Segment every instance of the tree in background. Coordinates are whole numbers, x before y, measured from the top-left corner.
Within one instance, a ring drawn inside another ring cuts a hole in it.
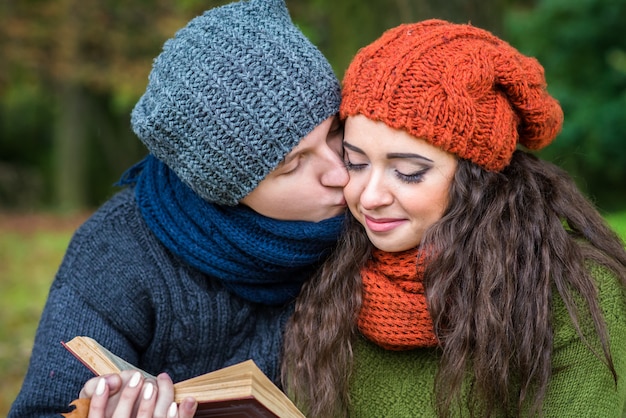
[[[140,142],[133,137],[129,127],[129,111],[145,88],[152,60],[160,50],[162,43],[187,21],[205,8],[221,4],[227,1],[189,1],[175,2],[163,0],[106,1],[86,0],[21,0],[2,2],[0,9],[0,89],[0,206],[16,206],[22,204],[35,207],[45,203],[59,210],[74,210],[96,205],[110,193],[111,183],[144,152]],[[36,187],[43,194],[39,200],[21,199],[24,186]]]
[[[294,19],[309,38],[325,53],[340,78],[358,49],[372,42],[386,30],[399,24],[432,18],[438,18],[460,23],[471,22],[501,35],[505,6],[513,0],[448,0],[444,1],[430,0],[369,0],[365,2],[361,0],[286,0]]]
[[[560,101],[565,113],[565,122],[562,134],[552,145],[542,152],[542,156],[552,160],[573,174],[581,187],[605,210],[623,209],[626,203],[626,104],[626,37],[623,32],[626,21],[626,2],[622,0],[539,0],[533,8],[514,8],[509,11],[507,22],[508,38],[522,51],[535,56],[544,64],[550,90]]]
[[[0,169],[0,208],[79,210],[99,205],[112,191],[111,186],[124,170],[140,158],[145,151],[130,129],[130,111],[145,88],[152,61],[168,38],[191,18],[206,9],[230,2],[226,0],[28,0],[10,1],[0,2]],[[536,0],[483,0],[286,0],[293,19],[330,60],[340,78],[357,50],[375,39],[385,30],[400,23],[432,18],[440,18],[461,23],[470,22],[502,36],[524,52],[538,56],[546,68],[551,90],[562,102],[566,115],[565,129],[560,139],[544,155],[563,166],[575,176],[584,190],[591,191],[604,208],[626,205],[626,153],[620,143],[626,132],[625,80],[626,74],[625,37],[621,35],[621,24],[626,21],[624,0]]]
[[[39,207],[43,205],[60,210],[74,210],[97,205],[111,193],[111,183],[145,151],[129,129],[129,113],[145,87],[152,60],[159,52],[163,42],[192,17],[207,9],[230,1],[187,0],[175,2],[163,0],[99,1],[91,0],[5,1],[0,6],[0,112],[0,207]],[[452,0],[448,2],[372,0],[366,3],[356,0],[314,0],[310,1],[290,0],[288,4],[294,19],[329,58],[340,76],[357,49],[379,36],[382,31],[401,22],[439,16],[462,21],[474,19],[495,28],[503,7],[485,7],[477,0]],[[506,0],[490,0],[494,6]]]

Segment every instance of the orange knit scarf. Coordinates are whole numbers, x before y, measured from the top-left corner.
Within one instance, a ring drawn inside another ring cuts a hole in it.
[[[406,350],[421,347],[433,347],[437,345],[432,319],[428,311],[423,284],[423,275],[425,267],[425,261],[423,256],[418,257],[418,249],[397,253],[389,253],[374,249],[371,258],[361,270],[363,286],[363,302],[358,319],[358,328],[365,337],[387,350]]]

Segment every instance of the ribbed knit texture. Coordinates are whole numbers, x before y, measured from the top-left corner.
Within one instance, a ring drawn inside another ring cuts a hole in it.
[[[362,305],[358,318],[358,328],[365,337],[387,350],[405,350],[421,347],[432,347],[438,344],[434,333],[433,324],[427,305],[423,283],[423,276],[427,258],[417,248],[405,252],[391,253],[374,249],[371,258],[361,270],[362,285]]]
[[[133,130],[152,153],[171,167],[181,179],[203,198],[213,203],[234,205],[256,187],[299,142],[325,119],[337,113],[340,101],[339,83],[328,61],[292,22],[283,0],[253,0],[236,2],[210,10],[192,20],[171,39],[166,42],[161,53],[154,62],[146,91],[133,110],[131,119]]]
[[[276,305],[292,301],[298,294],[302,285],[311,275],[312,269],[324,259],[336,242],[342,230],[344,215],[317,222],[276,220],[259,214],[244,205],[230,207],[212,204],[202,199],[180,180],[172,170],[150,154],[124,178],[124,183],[137,182],[136,193],[137,201],[143,217],[152,231],[165,246],[189,265],[213,277],[220,279],[223,285],[237,295],[251,302]]]
[[[276,307],[248,302],[232,293],[221,281],[187,264],[161,244],[144,222],[135,201],[134,190],[130,188],[116,195],[93,215],[74,235],[52,286],[36,336],[30,364],[21,392],[12,407],[10,418],[41,417],[58,417],[57,413],[67,411],[69,402],[76,398],[83,384],[94,375],[59,344],[78,335],[91,336],[120,356],[153,374],[167,371],[175,382],[186,379],[252,358],[269,377],[277,383],[284,325],[293,310],[291,304]]]
[[[524,56],[508,44],[484,30],[468,25],[453,24],[440,20],[429,20],[417,23],[401,25],[387,31],[378,39],[358,52],[346,72],[343,82],[341,118],[362,114],[371,119],[405,131],[461,158],[470,160],[489,171],[500,171],[508,164],[518,143],[532,150],[538,150],[549,144],[561,130],[563,114],[558,102],[548,94],[543,68],[536,59]]]
[[[593,354],[577,335],[562,300],[556,296],[553,309],[555,333],[553,359],[554,371],[543,406],[543,416],[547,418],[581,417],[592,418],[617,418],[626,417],[626,320],[626,299],[618,279],[604,270],[596,268],[593,273],[597,283],[601,307],[604,313],[610,338],[611,351],[618,377],[618,383],[616,388],[611,374],[604,363]],[[436,349],[425,348],[406,351],[394,351],[386,350],[360,337],[355,346],[355,364],[350,390],[352,405],[349,417],[361,418],[436,417],[433,401],[434,397],[433,387],[441,353]],[[582,321],[584,334],[591,338],[592,344],[597,345],[597,337],[590,321]],[[460,410],[455,409],[453,416],[470,417],[468,409],[463,404]],[[498,414],[497,417],[516,416],[512,411],[507,414]],[[468,394],[467,390],[463,395],[466,401]],[[527,413],[522,412],[521,417],[527,417]]]

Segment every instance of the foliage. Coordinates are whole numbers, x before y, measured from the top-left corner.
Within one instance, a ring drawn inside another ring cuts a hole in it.
[[[626,244],[626,211],[622,212],[618,212],[612,213],[605,215],[605,219],[612,228],[622,239]]]
[[[144,154],[145,150],[129,129],[129,112],[145,87],[152,60],[159,52],[163,42],[190,19],[204,10],[226,3],[231,0],[187,0],[176,2],[161,0],[79,0],[23,0],[0,2],[0,93],[0,207],[28,208],[49,207],[71,210],[97,206],[111,194],[111,186],[124,171]],[[484,7],[482,0],[451,0],[447,2],[394,0],[371,0],[366,6],[358,0],[312,0],[306,1],[288,0],[287,4],[294,20],[328,57],[340,77],[357,49],[373,40],[386,29],[399,23],[433,17],[441,17],[451,20],[477,22],[489,28],[498,29],[504,0],[489,0],[489,7]]]
[[[93,0],[53,0],[44,2],[37,0],[22,0],[18,2],[6,2],[1,19],[2,50],[6,68],[0,86],[0,93],[8,85],[7,75],[11,80],[33,83],[44,83],[48,89],[57,84],[71,83],[83,86],[88,90],[111,93],[125,112],[143,90],[152,58],[157,54],[164,40],[168,38],[191,17],[199,13],[207,6],[211,7],[224,2],[185,1],[180,3],[162,0],[137,0],[128,2],[116,0],[99,1]]]
[[[187,0],[175,2],[164,0],[21,0],[0,2],[0,194],[0,207],[27,208],[49,207],[74,210],[97,206],[112,193],[111,186],[128,167],[141,158],[146,151],[129,128],[129,113],[145,87],[153,58],[159,53],[162,43],[196,14],[232,0]],[[340,78],[357,49],[376,39],[385,29],[401,23],[436,17],[458,22],[470,22],[503,36],[524,52],[537,56],[545,66],[550,89],[562,102],[566,116],[566,123],[561,137],[541,155],[562,166],[575,176],[581,188],[593,197],[603,209],[626,207],[626,194],[614,192],[626,190],[626,148],[619,143],[626,134],[626,38],[620,35],[622,23],[626,20],[626,2],[622,0],[480,0],[370,0],[367,5],[357,0],[286,0],[293,19],[329,59]]]
[[[71,230],[41,230],[23,234],[18,231],[8,231],[4,229],[0,235],[0,329],[0,374],[3,378],[0,382],[0,416],[7,416],[9,406],[16,396],[24,376],[33,342],[35,332],[49,286],[71,236]]]
[[[536,56],[545,68],[550,90],[561,102],[565,115],[564,129],[557,141],[540,154],[544,157],[562,166],[576,177],[580,187],[595,199],[607,210],[626,205],[626,150],[623,144],[626,138],[626,37],[622,36],[623,25],[626,20],[626,3],[622,0],[538,0],[536,7],[529,9],[514,8],[509,11],[507,22],[511,43],[527,54]]]
[[[409,23],[432,18],[437,18],[462,23],[470,22],[500,34],[502,30],[502,16],[504,8],[511,0],[448,0],[444,2],[429,0],[369,0],[366,4],[359,0],[311,0],[307,1],[297,0],[286,0],[293,18],[303,31],[322,51],[327,56],[340,79],[356,51],[379,37],[384,31],[401,23]]]
[[[0,90],[0,206],[11,207],[54,205],[60,208],[78,209],[99,204],[110,192],[110,186],[128,166],[135,162],[145,151],[129,130],[129,112],[145,87],[152,60],[160,51],[163,42],[190,19],[206,8],[222,4],[225,0],[172,2],[164,0],[103,1],[89,0],[22,0],[0,3]],[[37,190],[39,200],[29,195],[22,197],[23,190]]]

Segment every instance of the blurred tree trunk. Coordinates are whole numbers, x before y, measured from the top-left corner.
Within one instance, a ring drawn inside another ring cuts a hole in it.
[[[75,211],[87,206],[86,187],[86,154],[85,149],[86,131],[85,124],[86,116],[84,95],[80,86],[70,83],[65,83],[58,86],[56,93],[57,108],[53,141],[54,145],[54,161],[55,173],[54,184],[56,204],[57,208],[64,211]]]
[[[57,74],[64,75],[58,78],[55,86],[56,106],[56,116],[53,139],[54,147],[54,165],[55,169],[54,185],[56,205],[59,209],[67,211],[75,211],[86,206],[85,172],[86,110],[79,77],[74,76],[83,60],[80,53],[81,28],[76,11],[78,4],[78,0],[62,0],[59,5],[65,12],[58,15],[63,19],[59,22],[59,32],[56,38]]]

